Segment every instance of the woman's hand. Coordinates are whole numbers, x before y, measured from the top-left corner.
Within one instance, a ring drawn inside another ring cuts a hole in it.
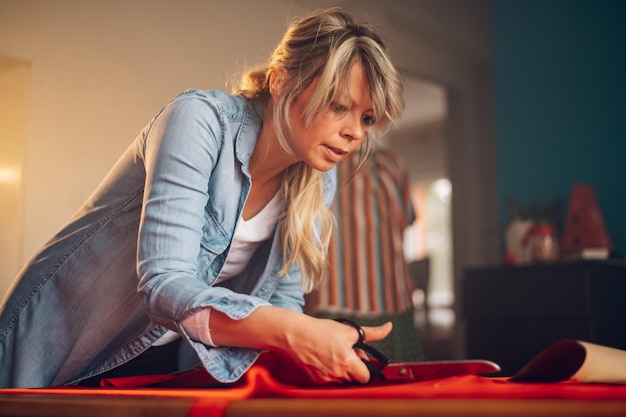
[[[303,315],[300,319],[301,323],[295,333],[297,337],[291,340],[290,348],[287,353],[314,383],[347,382],[367,383],[370,379],[370,372],[361,359],[368,359],[364,352],[355,350],[354,345],[359,341],[359,333],[354,327],[332,320],[315,318]],[[381,326],[373,327],[363,327],[366,342],[378,341],[386,337],[393,329],[390,321]]]
[[[243,320],[233,320],[217,310],[212,310],[210,327],[213,340],[219,346],[237,346],[271,350],[279,352],[304,371],[307,376],[312,382],[320,384],[331,383],[352,382],[367,383],[370,378],[370,372],[361,359],[364,354],[355,350],[354,345],[359,339],[358,331],[354,327],[329,319],[319,319],[298,312],[270,306],[265,306],[257,309]],[[379,327],[363,327],[366,342],[378,341],[386,337],[393,328],[389,322]]]

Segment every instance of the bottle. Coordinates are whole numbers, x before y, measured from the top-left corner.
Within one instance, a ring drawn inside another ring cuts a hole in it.
[[[525,240],[526,258],[529,262],[535,263],[548,262],[553,262],[559,260],[559,244],[557,234],[556,226],[549,224],[538,224],[531,227],[529,230]]]

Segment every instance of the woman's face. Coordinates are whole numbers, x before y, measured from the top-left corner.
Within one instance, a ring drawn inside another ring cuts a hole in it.
[[[315,117],[310,125],[306,127],[305,114],[305,108],[317,85],[317,80],[304,90],[294,102],[290,112],[292,130],[288,138],[289,145],[294,152],[298,161],[303,161],[319,171],[327,171],[359,147],[366,136],[368,129],[374,122],[369,87],[365,72],[361,63],[357,62],[351,68],[348,81],[347,94]]]

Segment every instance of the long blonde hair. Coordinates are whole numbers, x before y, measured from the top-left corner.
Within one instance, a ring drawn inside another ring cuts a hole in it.
[[[377,132],[397,119],[404,108],[402,85],[398,74],[387,54],[384,42],[373,24],[358,24],[352,16],[338,7],[318,11],[292,24],[272,54],[267,66],[249,71],[242,77],[241,86],[236,92],[267,103],[270,97],[269,88],[270,76],[275,71],[282,71],[285,75],[279,96],[273,95],[273,122],[279,142],[287,152],[292,152],[285,137],[290,133],[289,116],[293,101],[318,77],[319,82],[313,95],[305,110],[306,124],[310,123],[335,100],[345,92],[351,67],[356,62],[360,62],[366,71],[372,102],[375,123],[363,144],[362,154],[367,155]],[[283,257],[286,263],[279,274],[284,275],[295,261],[299,264],[304,278],[304,291],[309,292],[326,276],[328,247],[334,222],[332,211],[323,201],[323,174],[302,161],[289,167],[283,175],[282,190],[286,207],[280,233],[283,240]]]

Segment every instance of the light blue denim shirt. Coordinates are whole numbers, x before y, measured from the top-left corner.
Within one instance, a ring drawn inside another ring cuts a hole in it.
[[[244,272],[219,286],[213,286],[227,256],[233,234],[251,186],[248,165],[261,125],[260,110],[242,96],[232,96],[216,90],[205,91],[193,89],[181,93],[149,123],[118,161],[94,193],[62,230],[47,243],[23,269],[0,313],[0,387],[34,387],[69,384],[103,372],[130,360],[145,350],[169,329],[178,331],[192,346],[206,369],[219,381],[234,382],[254,363],[260,351],[231,347],[212,348],[189,339],[180,322],[203,307],[212,307],[235,319],[244,318],[259,306],[270,305],[301,311],[303,304],[301,276],[298,266],[292,266],[286,277],[277,277],[283,265],[281,242],[278,234],[261,246]],[[334,168],[325,175],[324,188],[325,202],[330,205],[336,188]]]

